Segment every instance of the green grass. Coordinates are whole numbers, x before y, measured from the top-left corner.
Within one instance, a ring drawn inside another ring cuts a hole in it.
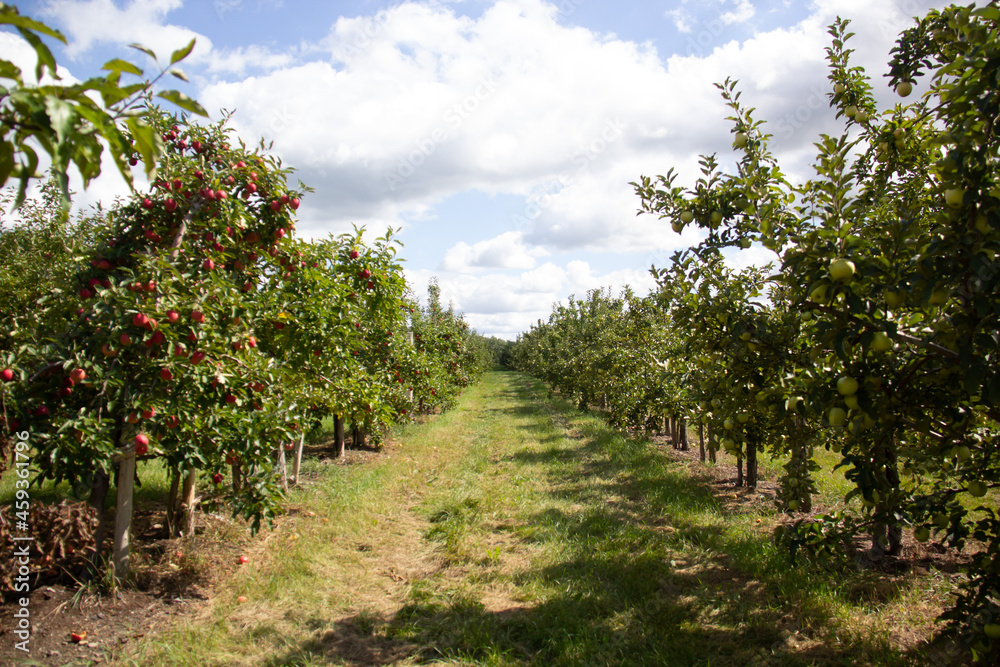
[[[677,462],[645,442],[626,438],[562,400],[547,399],[544,387],[521,374],[494,372],[462,395],[453,411],[398,431],[386,457],[359,465],[325,466],[307,459],[304,476],[312,482],[290,496],[294,511],[200,618],[181,619],[170,631],[150,634],[130,647],[120,664],[227,665],[415,664],[538,665],[905,665],[925,658],[898,637],[925,632],[950,588],[940,577],[881,578],[868,575],[843,576],[790,567],[769,539],[774,510],[731,512],[687,463]]]

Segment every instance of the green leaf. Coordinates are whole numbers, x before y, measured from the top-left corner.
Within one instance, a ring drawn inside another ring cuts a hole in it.
[[[0,8],[0,24],[12,25],[21,30],[29,30],[42,33],[58,40],[65,44],[67,43],[66,38],[58,31],[40,22],[29,17],[20,15],[16,7],[8,5],[2,5]]]
[[[157,93],[157,97],[164,99],[189,112],[206,117],[209,116],[207,112],[199,103],[183,93],[175,90],[166,90]]]
[[[12,143],[8,141],[3,141],[0,145],[0,188],[4,185],[9,177],[14,165],[14,147]]]
[[[132,43],[128,45],[128,46],[144,53],[156,61],[156,56],[153,51],[137,43]]]
[[[68,137],[75,129],[75,120],[77,116],[73,106],[65,101],[52,95],[47,95],[45,99],[46,112],[49,118],[51,126],[56,131],[57,145],[65,142]]]
[[[143,70],[130,62],[117,58],[105,62],[101,69],[105,70],[130,73],[139,76],[143,76]]]
[[[37,35],[26,30],[18,28],[23,38],[31,44],[35,50],[38,61],[35,69],[36,79],[40,81],[43,76],[45,68],[48,67],[53,77],[58,79],[55,58],[49,49],[41,40]]]
[[[152,179],[156,169],[156,161],[159,155],[163,153],[163,143],[161,138],[154,128],[138,118],[127,118],[126,123],[132,136],[136,149],[142,157],[146,170],[147,175]]]
[[[173,76],[185,82],[189,82],[188,78],[184,72],[178,68],[171,68],[166,71]]]
[[[9,61],[0,59],[0,78],[4,78],[14,80],[20,85],[22,84],[21,69]]]
[[[170,66],[184,59],[190,54],[194,47],[196,42],[196,38],[192,38],[192,40],[184,47],[173,52],[170,59]]]

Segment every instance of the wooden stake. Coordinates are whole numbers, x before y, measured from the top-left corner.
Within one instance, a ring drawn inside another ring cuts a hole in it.
[[[130,533],[133,509],[133,496],[136,462],[135,451],[131,447],[124,453],[119,465],[119,471],[116,504],[114,540],[112,561],[114,578],[120,583],[124,580],[128,572],[128,567],[130,543]]]
[[[293,472],[292,477],[294,484],[299,485],[299,479],[300,469],[304,445],[305,433],[301,433],[295,449],[295,453],[293,461]]]
[[[182,527],[181,531],[184,537],[193,537],[195,530],[195,510],[196,500],[195,496],[197,471],[193,465],[189,466],[184,478],[183,489],[183,496],[181,508],[183,513]]]

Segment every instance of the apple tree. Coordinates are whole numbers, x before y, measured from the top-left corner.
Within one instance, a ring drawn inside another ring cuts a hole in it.
[[[786,182],[767,146],[767,137],[728,81],[722,90],[734,113],[734,147],[742,153],[736,173],[719,180],[709,192],[671,193],[666,178],[637,184],[646,209],[677,218],[712,197],[733,203],[716,221],[692,216],[691,221],[710,231],[706,246],[762,244],[780,254],[781,267],[774,279],[788,308],[804,323],[795,349],[809,354],[790,354],[791,374],[784,387],[785,407],[813,429],[839,429],[839,437],[827,437],[855,486],[844,500],[861,499],[861,512],[844,511],[800,521],[781,537],[791,548],[829,559],[846,539],[863,531],[873,535],[872,559],[900,553],[902,527],[910,525],[919,541],[935,535],[942,544],[959,550],[973,539],[978,552],[954,607],[945,614],[951,632],[960,634],[976,654],[989,653],[1000,602],[1000,524],[995,503],[981,502],[1000,481],[1000,376],[995,361],[998,351],[1000,203],[997,186],[997,140],[989,120],[999,111],[993,82],[999,50],[1000,9],[990,6],[934,10],[901,35],[894,49],[888,80],[901,98],[908,98],[920,77],[928,77],[927,92],[915,101],[880,110],[864,70],[851,66],[846,20],[831,25],[830,105],[847,126],[840,136],[820,136],[814,178],[795,187]]]

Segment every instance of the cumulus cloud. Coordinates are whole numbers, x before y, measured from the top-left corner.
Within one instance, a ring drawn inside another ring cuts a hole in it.
[[[539,247],[529,248],[525,246],[520,232],[513,231],[470,245],[464,242],[459,242],[446,251],[441,269],[465,273],[486,269],[532,269],[536,263],[536,257],[548,255],[547,251]]]
[[[303,200],[301,230],[314,237],[345,230],[352,223],[433,230],[435,210],[459,193],[474,191],[518,199],[488,230],[473,230],[479,240],[454,238],[442,242],[438,265],[444,297],[497,332],[502,315],[518,323],[569,294],[630,281],[640,293],[652,285],[646,270],[651,263],[663,266],[673,251],[700,238],[692,228],[679,235],[654,216],[635,216],[639,202],[628,182],[677,168],[679,185],[691,186],[698,174],[697,155],[716,153],[724,169],[734,163],[728,110],[712,84],[732,75],[770,134],[779,160],[793,178],[809,176],[813,141],[822,132],[837,134],[843,129],[828,107],[825,52],[830,39],[825,27],[838,15],[852,18],[854,64],[866,67],[879,98],[889,103],[891,94],[881,78],[893,39],[915,16],[944,3],[925,0],[823,0],[801,8],[804,18],[778,28],[756,31],[768,3],[739,0],[678,4],[664,18],[685,34],[683,43],[660,45],[669,52],[567,24],[554,3],[537,0],[495,0],[475,17],[463,16],[450,3],[406,1],[371,15],[338,19],[319,42],[278,49],[272,45],[247,45],[234,51],[218,51],[200,35],[197,57],[205,77],[196,97],[209,109],[237,109],[233,124],[250,143],[263,136],[315,193]],[[118,6],[110,0],[51,0],[46,7],[66,23],[74,55],[103,42],[141,41],[153,37],[169,51],[199,33],[167,21],[181,0],[137,0]],[[579,251],[618,255],[636,270],[600,271],[573,256]],[[737,263],[765,259],[753,249],[730,259]]]

